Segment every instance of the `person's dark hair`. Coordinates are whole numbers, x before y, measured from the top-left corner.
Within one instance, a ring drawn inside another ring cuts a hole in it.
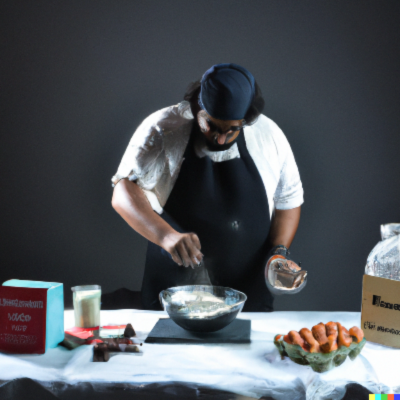
[[[246,125],[251,125],[255,123],[262,112],[265,104],[263,96],[259,85],[255,81],[255,94],[252,102],[244,118],[246,122]],[[184,95],[184,100],[188,101],[191,105],[192,111],[198,109],[198,97],[200,93],[201,85],[201,79],[190,83]]]

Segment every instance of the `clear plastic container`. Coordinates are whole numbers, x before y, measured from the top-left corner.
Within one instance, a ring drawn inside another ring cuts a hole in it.
[[[101,286],[95,285],[86,285],[84,286],[80,286],[72,287],[71,289],[73,293],[73,301],[75,320],[75,326],[83,328],[95,328],[100,326],[100,315],[101,293]]]
[[[391,224],[386,224],[381,226],[381,232],[382,240],[376,245],[368,256],[365,273],[369,275],[400,281],[400,223],[393,223]]]
[[[381,225],[381,236],[382,240],[385,240],[397,235],[400,235],[400,223],[388,223],[390,224],[385,224]]]

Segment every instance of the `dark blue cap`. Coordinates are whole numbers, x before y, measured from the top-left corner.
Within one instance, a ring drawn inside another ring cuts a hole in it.
[[[199,97],[199,104],[209,115],[217,119],[224,120],[239,120],[244,118],[252,102],[255,92],[255,80],[251,73],[246,69],[238,65],[229,63],[215,65],[205,72],[201,81],[201,89]]]

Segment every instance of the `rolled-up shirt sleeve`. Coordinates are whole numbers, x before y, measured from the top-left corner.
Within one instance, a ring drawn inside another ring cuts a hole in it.
[[[162,208],[154,191],[154,189],[163,173],[165,168],[166,158],[164,148],[164,140],[162,132],[160,132],[157,123],[160,111],[152,114],[142,122],[133,135],[122,158],[116,174],[111,179],[114,187],[121,179],[127,178],[137,183],[142,189],[154,210],[160,213],[162,212]]]
[[[274,198],[275,208],[283,210],[295,208],[301,206],[304,201],[304,193],[298,168],[291,148],[285,136],[282,134],[280,151],[283,161],[281,169],[279,181],[275,193]]]

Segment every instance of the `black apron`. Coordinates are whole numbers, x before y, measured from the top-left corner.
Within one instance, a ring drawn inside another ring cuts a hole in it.
[[[258,171],[246,147],[243,130],[236,140],[241,158],[220,162],[214,162],[207,156],[200,158],[195,154],[194,141],[199,127],[194,123],[179,175],[161,215],[173,228],[180,232],[193,232],[197,234],[202,246],[201,251],[204,255],[204,263],[213,285],[230,287],[245,293],[248,298],[243,311],[272,311],[273,299],[265,284],[264,273],[267,251],[267,238],[270,227],[270,218],[268,201],[264,184]],[[143,309],[157,310],[161,309],[158,297],[159,292],[169,287],[201,283],[205,271],[178,266],[168,253],[149,241],[142,290]]]

